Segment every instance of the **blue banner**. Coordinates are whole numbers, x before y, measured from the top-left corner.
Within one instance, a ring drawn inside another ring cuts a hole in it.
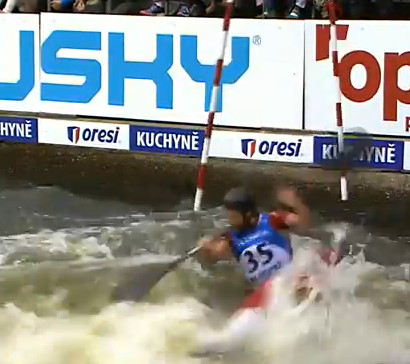
[[[130,150],[143,152],[193,156],[200,156],[202,149],[204,137],[204,131],[198,130],[179,128],[173,128],[138,126],[131,125],[130,128]]]
[[[0,119],[0,141],[10,142],[27,143],[38,143],[38,126],[37,119],[31,118],[8,117],[2,116]]]
[[[404,141],[364,139],[353,139],[345,138],[345,147],[347,155],[353,150],[350,166],[361,168],[373,168],[395,170],[403,170]],[[314,136],[314,164],[318,164],[323,166],[330,165],[332,161],[336,161],[339,155],[336,137],[330,137]]]

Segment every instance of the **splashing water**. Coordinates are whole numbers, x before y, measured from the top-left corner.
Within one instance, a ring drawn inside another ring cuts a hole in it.
[[[23,225],[19,234],[3,236],[0,241],[0,251],[5,265],[0,268],[0,356],[2,364],[72,364],[177,363],[298,364],[302,362],[316,364],[408,364],[410,360],[410,283],[398,277],[391,279],[382,265],[367,262],[363,253],[345,258],[335,269],[319,264],[309,248],[317,243],[309,238],[293,238],[298,246],[292,268],[283,273],[282,287],[275,291],[277,301],[268,309],[268,314],[236,355],[200,358],[189,356],[202,333],[219,333],[230,315],[243,299],[246,286],[233,264],[222,264],[212,267],[201,267],[194,259],[186,262],[157,285],[143,303],[114,303],[109,299],[113,284],[132,270],[144,268],[141,279],[149,272],[144,265],[151,266],[153,253],[157,262],[179,254],[190,248],[199,234],[205,234],[224,225],[219,208],[205,212],[200,221],[177,218],[171,213],[156,219],[154,215],[129,214],[125,217],[93,218],[93,225],[78,226],[79,216],[65,217],[63,227],[51,228],[52,215],[42,222],[37,211],[37,226],[30,229],[30,235],[22,232],[27,230]],[[293,270],[305,270],[316,276],[321,288],[321,299],[311,304],[302,313],[290,314],[297,304],[292,294],[290,279]],[[339,239],[343,231],[356,228],[344,224],[324,227],[332,230]],[[98,204],[98,210],[110,211],[109,207]]]

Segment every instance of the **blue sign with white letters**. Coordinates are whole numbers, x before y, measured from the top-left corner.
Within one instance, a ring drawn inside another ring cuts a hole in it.
[[[89,104],[100,92],[104,82],[107,82],[108,91],[104,105],[124,106],[124,86],[127,79],[151,80],[155,84],[156,90],[156,109],[174,109],[174,80],[170,74],[170,69],[173,65],[176,51],[180,53],[180,63],[182,68],[191,79],[195,82],[204,84],[204,110],[209,111],[215,68],[215,64],[202,64],[198,58],[198,37],[194,35],[180,35],[178,42],[174,34],[156,34],[156,55],[153,61],[137,61],[125,58],[125,34],[120,32],[86,31],[55,29],[42,41],[40,55],[42,72],[49,75],[76,76],[82,76],[84,80],[81,84],[75,83],[67,84],[66,80],[59,82],[40,82],[41,101],[65,103]],[[35,32],[21,30],[19,35],[20,43],[20,76],[18,81],[14,83],[0,83],[0,100],[20,101],[25,99],[35,85],[35,69],[39,66],[35,64]],[[249,68],[250,38],[233,36],[231,41],[232,51],[232,61],[225,65],[221,81],[221,89],[218,95],[218,111],[222,111],[223,86],[236,83]],[[98,59],[98,55],[94,58],[72,58],[60,56],[61,51],[68,50],[83,50],[101,52],[103,41],[108,43],[108,65],[104,65],[107,75],[103,74],[103,65]],[[175,43],[180,43],[180,49],[175,51]],[[142,87],[141,94],[145,91]]]
[[[362,168],[373,168],[395,170],[403,170],[404,141],[382,140],[383,139],[363,141],[363,139],[353,139],[345,138],[344,142],[345,144],[346,153],[349,153],[349,149],[352,150],[357,147],[351,162],[351,166]],[[314,136],[314,164],[325,165],[331,165],[331,162],[337,160],[339,156],[336,137],[330,137]]]
[[[38,128],[37,119],[31,118],[5,117],[0,117],[0,141],[10,142],[27,143],[38,143]]]
[[[205,135],[203,130],[198,130],[178,128],[150,127],[130,125],[130,150],[144,152],[149,152],[191,156],[200,156],[202,151],[204,136]]]

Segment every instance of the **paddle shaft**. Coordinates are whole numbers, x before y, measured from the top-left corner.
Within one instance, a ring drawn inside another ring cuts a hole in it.
[[[181,263],[191,257],[197,254],[201,248],[202,247],[198,246],[189,251],[183,256],[182,256],[178,259],[177,259],[175,263],[177,264]]]

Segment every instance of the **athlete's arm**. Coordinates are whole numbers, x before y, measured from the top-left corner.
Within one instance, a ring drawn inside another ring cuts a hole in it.
[[[271,225],[278,230],[288,230],[294,228],[296,231],[307,232],[310,226],[310,212],[308,208],[297,195],[294,190],[287,189],[278,190],[278,200],[283,203],[292,208],[293,212],[283,211],[271,212]],[[321,246],[315,251],[327,265],[336,265],[341,258],[340,251],[336,250],[331,247],[325,246]]]
[[[229,236],[226,234],[221,234],[217,236],[209,238],[210,237],[206,237],[199,240],[198,245],[202,247],[199,252],[200,258],[201,258],[209,262],[214,262],[222,260],[229,260],[233,258],[231,244]]]
[[[309,208],[305,205],[294,189],[288,188],[280,188],[277,193],[277,197],[278,201],[284,204],[292,209],[292,212],[285,212],[285,211],[276,213],[276,216],[273,221],[273,226],[280,230],[289,229],[293,229],[297,231],[302,231],[308,229],[310,224],[310,212]]]

